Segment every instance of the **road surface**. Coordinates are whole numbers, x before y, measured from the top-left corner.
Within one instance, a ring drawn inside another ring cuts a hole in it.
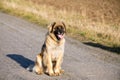
[[[45,74],[41,75],[37,75],[34,73],[27,71],[26,69],[29,65],[34,63],[36,56],[40,51],[45,38],[45,34],[47,33],[47,30],[36,25],[21,19],[6,14],[0,13],[0,80],[120,80],[120,66],[109,63],[99,59],[91,55],[92,52],[92,54],[97,53],[102,53],[102,51],[97,51],[96,49],[92,48],[89,47],[75,40],[68,37],[66,37],[65,53],[64,57],[64,61],[62,65],[62,66],[65,71],[65,72],[63,75],[55,77],[49,77],[49,76]]]

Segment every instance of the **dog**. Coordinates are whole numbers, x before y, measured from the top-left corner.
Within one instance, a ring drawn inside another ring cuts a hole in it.
[[[66,31],[66,27],[64,23],[65,22],[54,22],[52,23],[48,26],[48,31],[46,36],[45,41],[42,47],[41,52],[41,53],[37,55],[36,62],[35,61],[34,71],[38,74],[46,73],[47,74],[50,76],[58,76],[60,75],[65,71],[61,69],[61,65],[63,61],[64,51],[65,41],[65,37],[64,39]]]

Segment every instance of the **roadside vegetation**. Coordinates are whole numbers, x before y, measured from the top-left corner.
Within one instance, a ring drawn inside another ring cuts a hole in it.
[[[48,24],[51,22],[60,20],[65,22],[67,26],[67,35],[79,40],[85,43],[87,42],[91,42],[97,44],[99,44],[103,46],[106,46],[107,48],[115,50],[114,52],[120,53],[120,4],[119,6],[120,2],[119,0],[0,0],[0,11],[8,13],[21,17],[39,25],[46,27],[46,24]]]

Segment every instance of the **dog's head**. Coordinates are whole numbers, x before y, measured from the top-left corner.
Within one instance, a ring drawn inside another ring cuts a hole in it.
[[[66,27],[64,23],[65,22],[54,22],[48,26],[49,30],[49,34],[50,33],[54,34],[58,41],[59,40],[60,40],[64,38],[66,31]]]

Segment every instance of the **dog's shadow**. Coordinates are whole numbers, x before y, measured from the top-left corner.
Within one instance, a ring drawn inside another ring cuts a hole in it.
[[[29,59],[24,57],[24,56],[17,54],[9,54],[6,56],[12,59],[18,63],[19,65],[20,63],[20,66],[24,67],[22,68],[27,68],[28,67],[32,64],[34,64],[34,61],[33,61]]]

